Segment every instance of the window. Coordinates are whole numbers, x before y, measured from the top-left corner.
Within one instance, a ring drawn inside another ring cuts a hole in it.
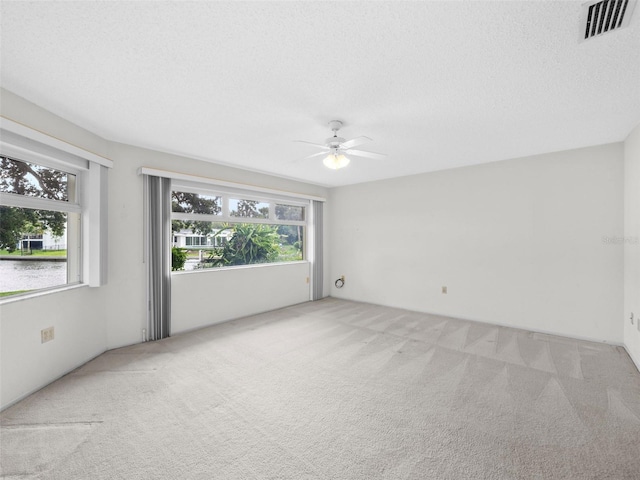
[[[265,202],[261,202],[257,200],[237,199],[229,199],[230,209],[229,215],[233,217],[252,218],[260,218],[265,219],[269,218],[269,204]]]
[[[305,212],[309,202],[305,200],[282,200],[259,195],[253,192],[239,194],[235,192],[213,191],[205,187],[200,188],[192,185],[174,184],[172,195],[172,247],[186,252],[186,263],[173,265],[174,270],[196,270],[229,266],[298,261],[305,260],[305,237],[306,219]]]
[[[284,220],[305,221],[305,211],[304,207],[291,205],[277,204],[275,211],[277,220]]]
[[[188,192],[172,191],[172,212],[218,215],[221,214],[221,197]]]
[[[0,160],[0,192],[11,195],[14,205],[0,205],[0,254],[4,257],[0,264],[0,293],[3,297],[39,289],[80,282],[79,240],[80,206],[77,202],[77,174],[2,156]],[[31,199],[46,199],[51,209],[39,209],[26,206]]]
[[[111,161],[3,118],[0,122],[0,300],[36,290],[82,283],[98,287],[106,282],[106,173]]]
[[[203,236],[186,236],[186,246],[206,246],[207,244],[207,237]]]

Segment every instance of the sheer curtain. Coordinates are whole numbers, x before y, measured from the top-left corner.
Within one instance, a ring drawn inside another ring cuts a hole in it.
[[[170,333],[171,307],[171,225],[170,221],[171,209],[171,179],[148,175],[144,175],[145,205],[145,261],[147,266],[148,334],[148,340],[157,340],[168,337]]]

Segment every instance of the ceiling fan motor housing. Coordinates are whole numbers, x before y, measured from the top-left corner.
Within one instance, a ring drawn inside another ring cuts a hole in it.
[[[338,120],[333,120],[329,122],[330,129],[334,132],[334,136],[326,139],[326,145],[332,149],[338,149],[343,142],[347,141],[343,138],[337,136],[337,133],[343,125],[343,122]]]
[[[331,148],[338,148],[340,145],[346,141],[344,138],[336,136],[332,137],[330,137],[326,139],[326,144]]]

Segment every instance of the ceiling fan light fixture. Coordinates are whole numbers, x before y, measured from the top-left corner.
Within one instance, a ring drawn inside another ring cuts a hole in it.
[[[338,132],[343,125],[342,121],[334,120],[329,123],[334,136],[327,138],[324,144],[321,144],[298,140],[295,142],[305,143],[313,146],[322,149],[323,151],[307,156],[304,159],[326,156],[323,160],[324,165],[328,168],[335,170],[346,167],[350,162],[351,156],[361,157],[365,157],[373,159],[384,159],[385,155],[367,151],[359,150],[353,148],[365,143],[373,141],[369,138],[364,136],[357,137],[347,141],[343,138],[338,136]],[[345,154],[349,155],[348,158]]]
[[[326,167],[336,170],[345,167],[350,163],[350,159],[344,155],[335,153],[331,153],[326,157],[324,158],[323,162]]]

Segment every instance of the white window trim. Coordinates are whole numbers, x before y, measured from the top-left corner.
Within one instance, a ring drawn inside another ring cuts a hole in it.
[[[43,198],[33,197],[16,194],[0,192],[0,204],[6,206],[24,208],[37,209],[61,212],[80,213],[82,212],[82,208],[80,204],[73,202],[69,202],[58,200]]]
[[[217,187],[218,191],[227,187],[235,191],[250,192],[254,195],[259,194],[275,195],[279,198],[284,197],[325,202],[327,198],[312,195],[269,188],[227,181],[208,177],[204,177],[156,169],[148,167],[141,167],[138,171],[138,175],[148,175],[172,179],[172,188],[177,188],[176,186],[185,185],[181,181],[185,181],[191,184],[201,184],[206,185],[207,191],[211,191],[211,186]]]
[[[107,169],[113,167],[113,162],[104,157],[4,117],[0,117],[0,154],[7,157],[37,164],[75,174],[78,188],[77,202],[66,202],[4,193],[0,194],[0,201],[3,205],[77,213],[81,213],[81,225],[80,246],[82,255],[79,259],[81,283],[95,288],[107,283]],[[12,296],[5,300],[13,300]]]
[[[10,132],[26,140],[27,143],[34,142],[37,144],[54,149],[55,153],[62,152],[66,153],[66,159],[75,157],[89,161],[109,168],[113,168],[113,162],[109,159],[67,142],[8,118],[0,115],[0,129],[6,132]],[[55,157],[56,162],[65,162],[64,158],[59,159]],[[12,142],[15,147],[19,146]],[[3,134],[3,139],[7,138]]]

